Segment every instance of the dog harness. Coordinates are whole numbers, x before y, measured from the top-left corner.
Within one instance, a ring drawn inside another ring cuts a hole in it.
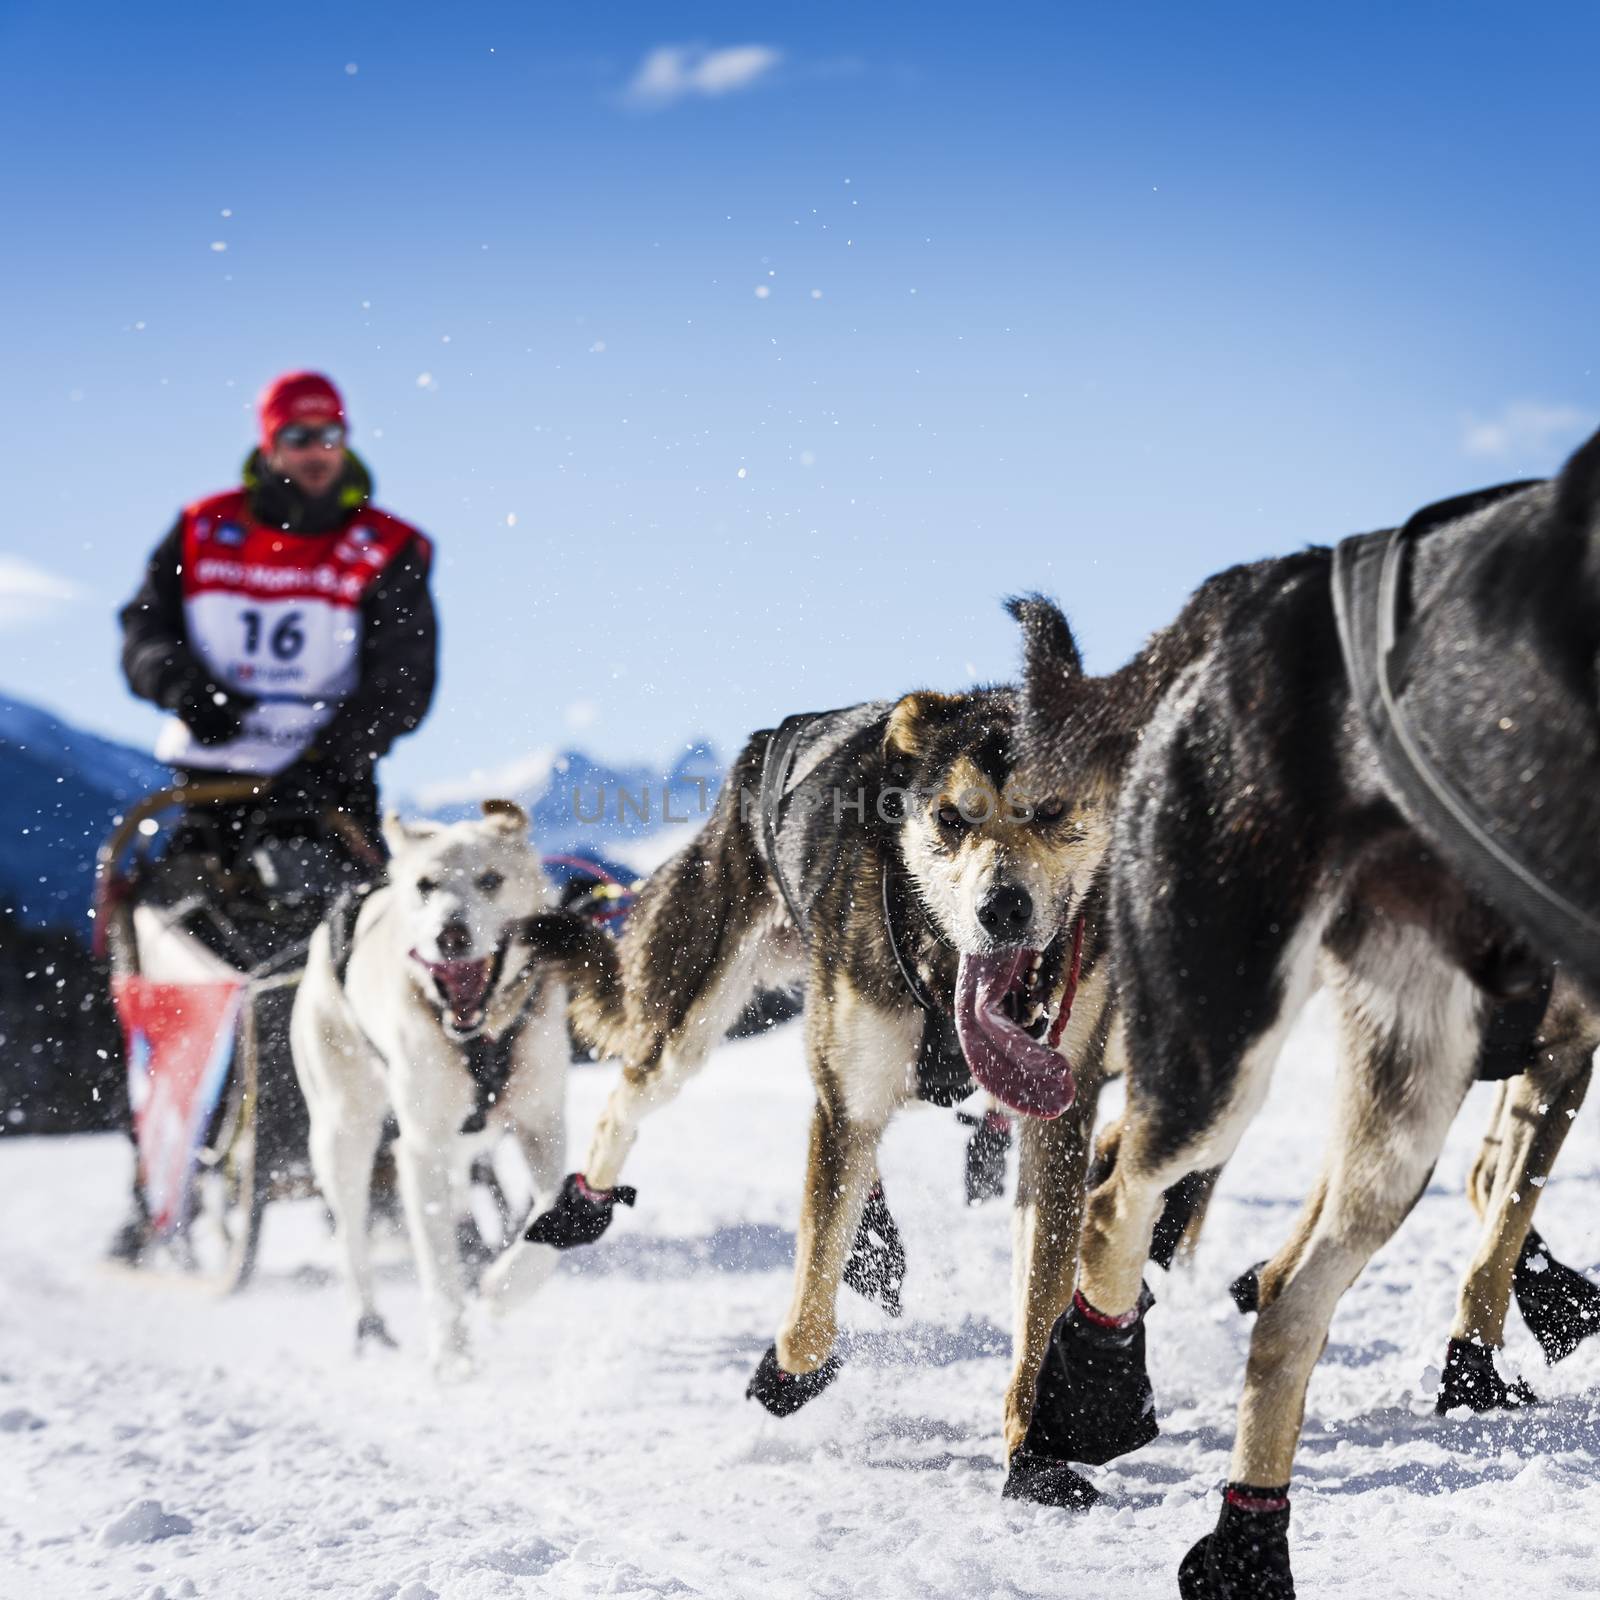
[[[504,1091],[512,1069],[514,1049],[544,988],[543,978],[533,974],[527,993],[507,1028],[494,1038],[481,1029],[457,1044],[475,1091],[475,1105],[459,1128],[463,1134],[482,1132],[487,1125],[487,1116]],[[354,936],[358,918],[373,890],[382,885],[366,884],[344,889],[334,903],[325,922],[329,931],[330,956],[337,982],[343,991],[354,948]],[[486,994],[493,996],[503,974],[507,946],[497,950]],[[521,976],[532,976],[532,963]]]
[[[828,863],[813,862],[806,855],[802,828],[783,829],[807,776],[856,734],[888,714],[894,702],[882,701],[849,708],[790,716],[769,736],[762,764],[758,793],[759,831],[763,852],[794,927],[804,941],[809,935],[809,905],[835,872],[843,842]],[[917,1097],[934,1105],[951,1106],[971,1095],[974,1086],[949,1008],[940,1006],[903,953],[907,901],[887,858],[881,871],[881,907],[886,939],[907,990],[925,1015],[917,1060]],[[812,808],[828,799],[811,796]]]
[[[1466,797],[1444,775],[1425,749],[1403,697],[1413,644],[1411,566],[1416,546],[1424,536],[1536,484],[1525,479],[1449,499],[1419,510],[1401,528],[1344,540],[1333,552],[1332,592],[1341,653],[1354,704],[1383,774],[1413,814],[1477,880],[1493,887],[1495,904],[1505,906],[1512,920],[1558,948],[1577,940],[1600,941],[1600,924],[1541,878],[1494,834]],[[1524,1072],[1551,993],[1555,969],[1546,964],[1534,995],[1495,1006],[1483,1035],[1476,1071],[1480,1079],[1504,1079]]]

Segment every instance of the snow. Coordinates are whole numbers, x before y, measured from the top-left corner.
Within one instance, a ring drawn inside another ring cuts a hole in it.
[[[359,1600],[701,1595],[712,1599],[1171,1596],[1180,1555],[1215,1519],[1250,1326],[1226,1300],[1228,1279],[1281,1243],[1315,1168],[1327,1119],[1329,1035],[1316,1014],[1292,1041],[1269,1103],[1224,1179],[1195,1265],[1152,1277],[1151,1355],[1164,1435],[1139,1455],[1092,1473],[1110,1499],[1086,1516],[1001,1501],[1000,1401],[1009,1363],[1009,1225],[1005,1207],[961,1207],[962,1131],[947,1112],[909,1111],[892,1127],[882,1156],[887,1192],[911,1253],[903,1323],[844,1295],[844,1374],[801,1414],[779,1423],[741,1396],[786,1304],[809,1098],[797,1027],[723,1048],[680,1100],[647,1123],[629,1170],[641,1201],[586,1258],[570,1258],[541,1298],[480,1333],[478,1374],[443,1388],[427,1375],[415,1284],[396,1263],[382,1277],[380,1303],[403,1348],[355,1357],[352,1325],[314,1205],[284,1203],[269,1213],[260,1281],[223,1302],[175,1278],[118,1272],[99,1263],[126,1182],[127,1146],[113,1136],[0,1140],[0,1418],[17,1416],[0,1449],[0,1593],[26,1600],[346,1596]],[[1548,1372],[1513,1315],[1509,1353],[1549,1403],[1518,1418],[1435,1420],[1428,1403],[1474,1228],[1461,1183],[1489,1106],[1476,1090],[1420,1207],[1345,1300],[1310,1391],[1291,1530],[1302,1594],[1479,1599],[1594,1593],[1600,1544],[1599,1341]],[[1600,1134],[1581,1116],[1541,1203],[1540,1225],[1558,1253],[1586,1267],[1600,1256]],[[574,1069],[571,1123],[579,1146],[611,1081],[611,1068]]]

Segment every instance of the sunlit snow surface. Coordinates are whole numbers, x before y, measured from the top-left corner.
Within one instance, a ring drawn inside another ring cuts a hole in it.
[[[845,1294],[846,1370],[832,1390],[790,1421],[774,1421],[741,1396],[786,1302],[809,1098],[798,1028],[723,1049],[700,1080],[645,1128],[631,1171],[642,1198],[584,1264],[573,1260],[541,1298],[481,1337],[478,1377],[441,1388],[425,1372],[415,1285],[396,1265],[380,1288],[401,1352],[358,1361],[327,1241],[309,1204],[270,1213],[262,1279],[234,1302],[101,1267],[97,1255],[118,1215],[127,1151],[115,1138],[0,1141],[0,1591],[9,1599],[352,1596],[359,1600],[473,1600],[486,1596],[929,1597],[1171,1596],[1182,1551],[1214,1522],[1249,1329],[1224,1294],[1229,1277],[1280,1243],[1316,1165],[1329,1089],[1327,1034],[1315,1012],[1287,1052],[1273,1096],[1225,1179],[1195,1268],[1152,1277],[1151,1351],[1164,1436],[1136,1458],[1094,1472],[1109,1501],[1085,1517],[1001,1502],[1000,1401],[1009,1359],[1009,1218],[1004,1206],[965,1212],[960,1202],[961,1131],[947,1112],[908,1112],[889,1133],[882,1169],[912,1260],[901,1324]],[[1595,1594],[1600,1574],[1600,1346],[1548,1372],[1513,1314],[1509,1350],[1550,1404],[1523,1419],[1439,1423],[1429,1413],[1423,1374],[1441,1360],[1456,1282],[1475,1234],[1460,1185],[1489,1104],[1476,1090],[1419,1210],[1344,1302],[1313,1384],[1296,1486],[1293,1537],[1301,1595],[1492,1597]],[[1559,1252],[1586,1269],[1600,1258],[1600,1109],[1581,1115],[1541,1207],[1540,1223]],[[609,1067],[573,1072],[573,1144],[581,1142],[612,1076]]]

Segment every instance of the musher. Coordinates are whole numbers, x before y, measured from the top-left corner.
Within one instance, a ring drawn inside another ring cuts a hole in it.
[[[271,382],[258,398],[259,444],[245,463],[242,486],[188,505],[149,558],[142,586],[121,613],[123,670],[133,693],[169,711],[154,753],[176,769],[181,786],[237,777],[257,782],[250,798],[185,809],[166,854],[169,862],[209,852],[231,871],[238,847],[280,819],[342,813],[381,851],[375,765],[397,738],[418,728],[430,705],[436,677],[437,628],[429,586],[431,543],[417,528],[371,505],[371,474],[347,445],[348,424],[342,397],[325,375],[295,371]],[[144,1208],[136,1194],[134,1214],[113,1243],[112,1254],[135,1259],[146,1241]]]

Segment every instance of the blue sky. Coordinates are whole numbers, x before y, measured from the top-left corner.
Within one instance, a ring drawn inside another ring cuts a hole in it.
[[[286,366],[319,365],[341,381],[382,503],[435,535],[444,640],[442,689],[431,722],[388,763],[396,793],[571,741],[606,756],[660,758],[700,733],[725,747],[791,710],[1011,674],[1016,646],[999,597],[1039,587],[1066,603],[1095,667],[1115,666],[1217,566],[1389,522],[1437,495],[1550,468],[1600,420],[1593,285],[1600,244],[1593,78],[1600,14],[1586,6],[952,6],[339,5],[305,7],[2,5],[0,437],[8,516],[0,545],[0,688],[139,743],[154,723],[120,685],[114,613],[179,504],[234,482],[260,383]]]

